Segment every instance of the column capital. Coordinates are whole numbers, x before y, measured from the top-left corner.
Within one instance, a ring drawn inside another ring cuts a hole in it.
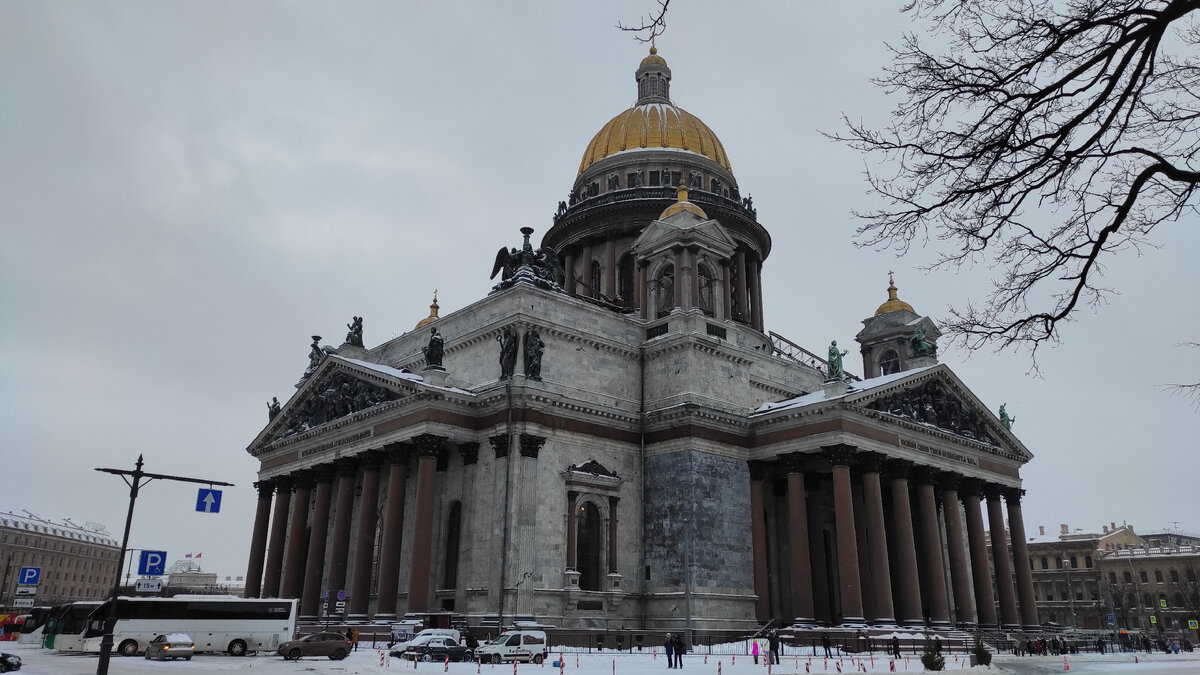
[[[988,501],[1000,500],[1002,494],[1003,486],[992,483],[985,483],[983,487],[983,492]]]
[[[328,483],[332,481],[337,472],[337,468],[335,464],[331,463],[327,463],[312,467],[310,477],[310,484],[323,482]]]
[[[317,475],[323,465],[295,472],[292,475],[292,491],[294,492],[300,489],[307,489],[313,487],[317,479]]]
[[[808,457],[805,453],[795,452],[778,455],[778,457],[786,474],[804,474],[803,470],[805,462]]]
[[[430,434],[422,434],[413,438],[412,440],[416,447],[417,452],[420,457],[431,457],[436,458],[438,454],[442,449],[446,437]]]
[[[977,478],[963,477],[960,482],[959,494],[960,498],[968,497],[979,497],[983,495],[983,490],[985,482]]]
[[[268,498],[276,491],[276,485],[274,479],[264,479],[266,480],[256,481],[253,485],[257,490],[260,498]]]
[[[911,474],[913,478],[918,485],[936,485],[938,471],[932,467],[924,465],[914,466]]]
[[[913,465],[912,461],[900,459],[890,459],[885,462],[885,468],[890,479],[902,479],[907,480],[912,473]]]
[[[1019,506],[1021,500],[1025,493],[1025,489],[1014,487],[1002,487],[1002,493],[1007,503],[1011,506]]]
[[[339,478],[346,477],[352,478],[357,475],[359,463],[356,458],[346,457],[335,460],[334,464],[336,468],[336,473]]]
[[[939,488],[944,491],[959,491],[961,484],[964,479],[962,475],[952,472],[946,472],[945,471],[937,473],[937,479]]]
[[[761,481],[765,478],[768,471],[768,462],[761,460],[749,460],[747,464],[749,471],[750,480],[755,481]]]
[[[834,444],[836,445],[820,446],[825,457],[828,458],[833,466],[853,466],[858,452],[856,447],[848,444]]]
[[[869,452],[858,453],[857,460],[859,468],[862,473],[880,473],[884,463],[885,457],[879,453]]]
[[[541,448],[546,441],[546,437],[525,433],[521,433],[519,437],[520,446],[519,451],[521,456],[536,459],[538,456]]]
[[[465,442],[458,444],[458,449],[463,461],[464,466],[477,464],[480,444],[479,442]]]
[[[412,448],[410,444],[396,442],[389,443],[384,446],[388,459],[391,464],[408,464]]]
[[[384,451],[380,449],[371,449],[357,455],[357,459],[364,470],[378,470],[383,462],[386,455]]]
[[[495,458],[500,458],[507,457],[509,452],[510,438],[507,434],[502,434],[489,437],[489,442],[495,453]]]
[[[277,494],[282,494],[290,492],[294,483],[294,478],[288,474],[283,476],[278,476],[272,479]]]

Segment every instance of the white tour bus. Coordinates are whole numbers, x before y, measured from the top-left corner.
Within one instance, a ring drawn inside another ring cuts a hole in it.
[[[145,652],[149,642],[159,634],[184,633],[193,638],[196,653],[223,652],[238,656],[254,651],[274,652],[279,644],[292,639],[295,632],[297,601],[293,599],[248,599],[231,596],[181,595],[169,598],[147,597],[119,597],[117,603],[116,622],[113,632],[113,652],[125,656],[134,656]],[[111,601],[106,601],[92,612],[83,634],[79,651],[93,653],[100,651]]]

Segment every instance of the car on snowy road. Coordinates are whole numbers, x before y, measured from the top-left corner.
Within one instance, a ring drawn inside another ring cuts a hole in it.
[[[474,659],[473,650],[457,641],[452,637],[441,635],[434,635],[425,640],[409,642],[400,653],[393,649],[390,655],[408,659],[419,660],[426,662],[442,662],[448,659],[452,661],[468,661]]]
[[[182,658],[190,661],[194,653],[195,645],[191,637],[182,633],[159,634],[149,642],[145,654],[145,658],[161,660]]]
[[[300,639],[281,643],[277,650],[277,654],[289,660],[297,660],[306,656],[325,656],[332,660],[342,660],[352,651],[352,643],[343,634],[332,632],[323,632],[308,635]]]

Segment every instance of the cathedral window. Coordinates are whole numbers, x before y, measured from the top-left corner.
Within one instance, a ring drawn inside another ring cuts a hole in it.
[[[675,278],[673,265],[668,264],[660,271],[656,281],[655,303],[656,313],[656,318],[668,315],[675,305],[674,298],[674,292]]]
[[[455,501],[449,511],[446,529],[446,537],[443,588],[449,589],[456,588],[460,553],[461,533],[461,502]]]
[[[632,308],[636,305],[634,294],[634,260],[632,254],[627,253],[621,257],[618,266],[618,286],[617,291],[623,307]]]
[[[900,371],[899,354],[894,350],[886,350],[883,354],[880,360],[880,375],[888,375],[896,373]],[[1043,569],[1046,568],[1045,558],[1043,558]]]
[[[711,269],[706,265],[699,265],[698,270],[699,285],[698,292],[698,302],[699,306],[707,316],[713,316],[714,312],[714,290],[715,286],[714,275]]]
[[[601,591],[602,549],[603,527],[600,513],[593,501],[585,501],[579,508],[579,516],[577,520],[577,536],[576,540],[577,552],[577,569],[580,575],[579,580],[580,590]]]
[[[589,277],[589,296],[593,298],[599,298],[601,285],[601,267],[598,261],[593,260],[590,264]]]

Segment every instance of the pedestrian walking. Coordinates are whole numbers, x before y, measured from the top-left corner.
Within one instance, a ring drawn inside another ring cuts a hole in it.
[[[752,641],[752,654],[754,663],[756,666],[759,662],[759,645],[756,639]]]
[[[353,651],[358,651],[360,634],[358,628],[353,628],[352,631],[351,641],[353,645]]]
[[[673,656],[674,652],[674,642],[672,636],[669,632],[666,636],[663,647],[667,660],[667,668],[674,668],[674,660]]]
[[[893,635],[892,642],[892,655],[897,659],[902,658],[901,653],[900,642],[898,636]]]
[[[768,638],[770,662],[776,665],[780,664],[780,640],[777,631],[773,630],[768,633]]]
[[[831,658],[831,642],[828,635],[823,635],[821,642],[824,649],[825,658]]]

